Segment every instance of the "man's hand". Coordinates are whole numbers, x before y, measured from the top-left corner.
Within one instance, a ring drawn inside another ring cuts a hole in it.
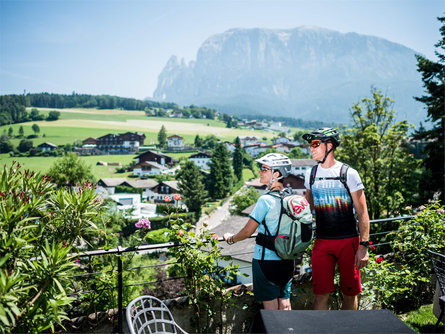
[[[369,259],[368,248],[363,246],[359,246],[359,248],[356,253],[355,256],[355,266],[359,269],[366,267],[368,265]]]

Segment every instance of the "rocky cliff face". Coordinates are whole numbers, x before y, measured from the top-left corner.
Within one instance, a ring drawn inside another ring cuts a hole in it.
[[[395,108],[398,112],[399,118],[407,118],[413,121],[423,117],[422,105],[414,101],[413,96],[420,96],[422,92],[420,75],[416,71],[415,51],[401,45],[380,38],[352,33],[343,33],[315,27],[301,27],[289,30],[247,29],[234,29],[212,36],[204,42],[198,52],[196,61],[188,64],[181,62],[174,56],[170,58],[158,79],[158,86],[153,95],[155,99],[162,101],[171,101],[181,104],[195,104],[215,107],[222,111],[232,113],[269,114],[308,119],[322,119],[326,121],[348,121],[350,106],[359,100],[370,95],[370,88],[374,86],[396,100]]]

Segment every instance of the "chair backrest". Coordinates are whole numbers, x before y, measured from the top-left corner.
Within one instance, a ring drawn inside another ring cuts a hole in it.
[[[127,307],[126,312],[127,323],[131,334],[143,334],[166,333],[175,333],[187,334],[180,326],[176,324],[172,315],[165,303],[153,296],[143,296],[133,299]]]
[[[444,255],[427,250],[428,252],[433,265],[433,269],[439,284],[442,294],[443,295],[445,295],[445,257]]]

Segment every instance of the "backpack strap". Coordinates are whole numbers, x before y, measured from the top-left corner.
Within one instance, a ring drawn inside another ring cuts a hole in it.
[[[347,175],[349,167],[350,166],[346,164],[342,164],[340,171],[340,179],[339,179],[342,183],[346,189],[351,199],[352,199],[351,193],[349,188],[347,184]]]
[[[310,179],[310,183],[309,181],[310,187],[311,192],[312,190],[312,185],[313,185],[315,181],[315,177],[317,172],[318,167],[318,163],[317,165],[313,166],[311,170]]]
[[[279,219],[277,229],[275,236],[272,236],[272,235],[268,227],[265,222],[265,219],[260,223],[263,224],[265,228],[265,234],[261,233],[258,234],[256,238],[256,243],[262,246],[262,253],[261,260],[264,260],[265,253],[265,249],[267,248],[271,250],[275,251],[275,248],[273,242],[277,235],[278,235],[281,222],[282,215],[285,210],[284,211],[283,200],[283,196],[270,193],[268,194],[275,197],[276,197],[280,199],[280,207],[281,205]]]

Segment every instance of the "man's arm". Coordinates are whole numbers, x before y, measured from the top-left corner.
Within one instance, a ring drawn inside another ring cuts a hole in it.
[[[369,218],[366,201],[366,198],[363,190],[362,189],[355,192],[351,193],[351,196],[357,213],[358,219],[358,223],[360,235],[360,241],[369,241],[369,231],[370,227]],[[368,265],[369,257],[368,248],[364,246],[359,246],[355,258],[355,264],[358,269],[362,268]]]
[[[309,202],[311,210],[312,212],[314,209],[314,204],[313,197],[312,193],[310,189],[306,189],[305,197],[308,202]]]

